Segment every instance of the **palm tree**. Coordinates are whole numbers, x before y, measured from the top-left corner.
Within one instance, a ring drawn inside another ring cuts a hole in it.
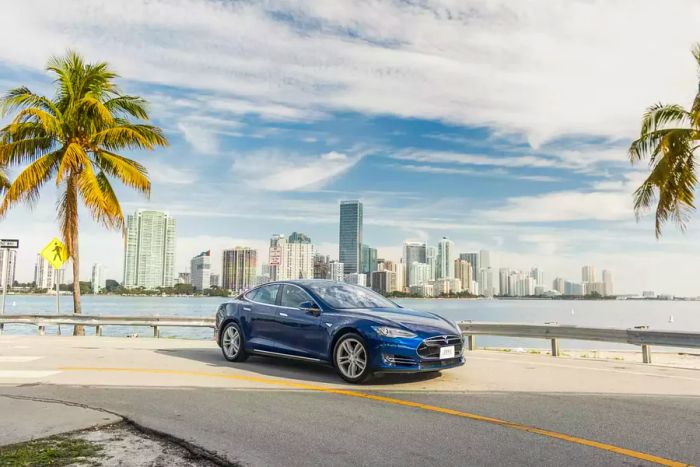
[[[678,105],[667,105],[657,104],[649,107],[643,117],[640,137],[630,145],[628,156],[633,164],[649,157],[650,174],[634,194],[634,208],[638,218],[656,203],[655,222],[656,238],[660,237],[663,224],[670,220],[674,221],[680,229],[684,230],[690,214],[694,209],[694,191],[697,184],[696,160],[695,156],[700,144],[700,86],[690,110]],[[691,50],[700,70],[700,43]]]
[[[146,124],[148,120],[147,104],[142,98],[122,94],[113,81],[119,76],[105,63],[88,64],[76,53],[69,50],[64,57],[54,57],[49,60],[46,70],[55,75],[55,97],[49,98],[35,94],[28,88],[22,87],[11,90],[0,99],[0,113],[3,117],[16,112],[10,123],[0,130],[0,165],[26,165],[8,188],[0,205],[0,216],[4,216],[10,207],[22,202],[34,203],[39,197],[41,188],[53,178],[59,191],[57,203],[57,218],[62,236],[72,262],[74,313],[80,313],[78,220],[79,202],[83,203],[95,220],[110,229],[124,229],[124,217],[110,180],[112,178],[148,196],[151,186],[145,166],[118,153],[124,150],[149,149],[168,144],[160,128]],[[76,327],[75,334],[83,334],[82,327]]]

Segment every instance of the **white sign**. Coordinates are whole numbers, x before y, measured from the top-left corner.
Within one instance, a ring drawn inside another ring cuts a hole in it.
[[[445,359],[454,358],[455,356],[455,347],[453,346],[447,346],[445,347],[441,347],[440,350],[440,359]]]
[[[269,252],[269,265],[272,266],[280,266],[281,264],[282,252],[282,248],[280,247],[270,247]]]
[[[8,248],[15,249],[19,247],[19,240],[17,239],[0,239],[0,248]]]

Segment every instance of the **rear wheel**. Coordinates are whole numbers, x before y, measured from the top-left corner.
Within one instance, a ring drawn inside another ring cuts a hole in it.
[[[356,334],[350,333],[341,337],[335,345],[334,354],[334,363],[338,373],[345,381],[356,384],[361,383],[369,379],[372,374],[369,364],[369,353],[363,338]]]
[[[237,362],[244,362],[248,357],[248,355],[244,348],[244,339],[240,327],[234,321],[226,325],[222,333],[221,342],[221,347],[223,355],[228,361]]]

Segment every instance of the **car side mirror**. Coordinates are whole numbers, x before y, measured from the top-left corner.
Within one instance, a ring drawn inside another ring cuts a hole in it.
[[[299,307],[300,310],[313,315],[317,316],[319,315],[321,311],[317,304],[315,302],[311,301],[305,301],[300,304]]]

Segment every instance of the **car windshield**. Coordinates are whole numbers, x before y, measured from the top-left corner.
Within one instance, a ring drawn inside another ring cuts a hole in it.
[[[311,289],[324,301],[333,308],[343,309],[360,308],[399,308],[396,304],[371,290],[364,287],[354,285],[339,283],[320,283],[309,285]]]

